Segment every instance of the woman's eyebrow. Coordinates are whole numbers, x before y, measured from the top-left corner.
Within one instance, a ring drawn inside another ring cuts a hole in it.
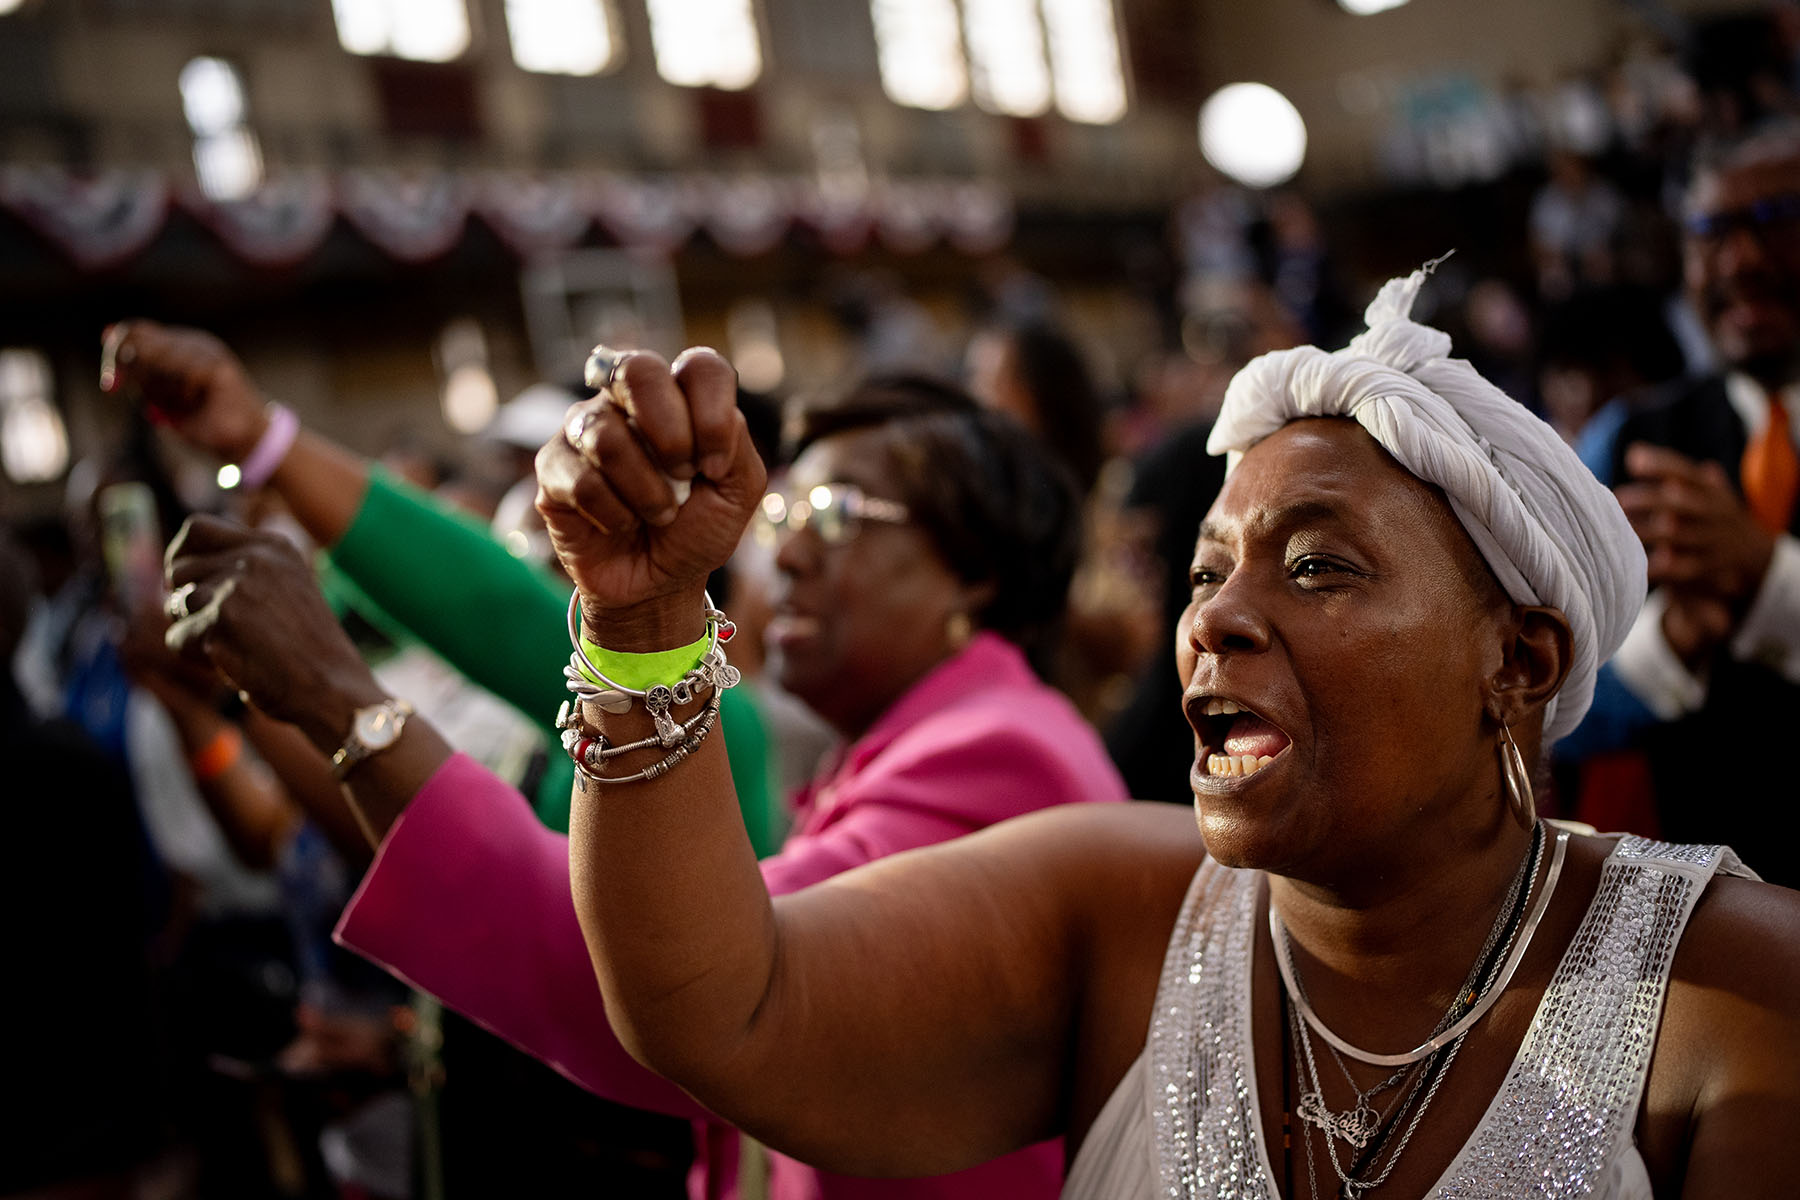
[[[1197,538],[1199,542],[1228,543],[1232,530],[1247,524],[1263,536],[1284,534],[1299,526],[1322,524],[1343,524],[1344,506],[1322,500],[1310,499],[1294,501],[1256,514],[1249,522],[1228,524],[1209,518],[1202,521]]]

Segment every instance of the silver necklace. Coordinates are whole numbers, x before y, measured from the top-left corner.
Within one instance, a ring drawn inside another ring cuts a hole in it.
[[[1329,1135],[1323,1138],[1333,1170],[1340,1180],[1341,1194],[1346,1200],[1359,1200],[1360,1195],[1381,1185],[1388,1177],[1437,1091],[1438,1085],[1460,1046],[1460,1042],[1451,1046],[1444,1060],[1442,1071],[1438,1072],[1422,1103],[1414,1113],[1400,1142],[1380,1175],[1371,1180],[1359,1180],[1351,1176],[1340,1163],[1333,1138]],[[1311,1138],[1301,1130],[1301,1137],[1307,1168],[1309,1194],[1313,1200],[1318,1200],[1316,1157]],[[1419,1095],[1423,1075],[1395,1106],[1396,1111],[1404,1113]],[[1296,1014],[1290,1013],[1290,1019],[1296,1040],[1303,1042],[1306,1037],[1304,1024]],[[1312,1083],[1317,1086],[1316,1067],[1311,1066],[1309,1046],[1306,1059]],[[1412,1068],[1405,1068],[1399,1074],[1412,1074]],[[1388,1114],[1382,1114],[1381,1121],[1385,1124]]]
[[[1439,1029],[1463,1025],[1463,1031],[1449,1040],[1441,1062],[1436,1059],[1441,1046],[1427,1053],[1425,1069],[1390,1112],[1400,1116],[1412,1110],[1404,1132],[1379,1173],[1372,1178],[1356,1179],[1340,1162],[1335,1142],[1344,1132],[1305,1117],[1307,1102],[1323,1095],[1307,1024],[1299,1018],[1304,999],[1289,989],[1295,1004],[1290,1017],[1302,1054],[1309,1094],[1303,1095],[1301,1117],[1323,1129],[1328,1159],[1340,1182],[1342,1200],[1357,1200],[1385,1182],[1395,1168],[1459,1052],[1463,1037],[1471,1025],[1455,1014],[1465,1005],[1479,1005],[1483,998],[1501,993],[1530,934],[1521,935],[1525,927],[1514,919],[1516,906],[1529,898],[1541,860],[1542,826],[1535,828],[1532,845],[1514,879],[1470,975],[1439,1023]],[[1355,1119],[1354,1132],[1367,1134],[1359,1140],[1344,1138],[1362,1152],[1387,1120],[1388,1112],[1376,1117],[1369,1108],[1367,1121],[1362,1115],[1368,1097],[1413,1072],[1412,1065],[1404,1067],[1368,1093],[1359,1090],[1340,1057],[1337,1062],[1358,1098],[1358,1109],[1344,1116]],[[1554,887],[1567,834],[1559,830],[1555,859],[1533,912],[1532,926],[1541,914],[1544,899]],[[1310,1194],[1317,1198],[1315,1159],[1310,1138],[1304,1138]],[[1490,956],[1505,937],[1501,953],[1508,967],[1499,971]]]
[[[1303,1147],[1307,1170],[1309,1197],[1313,1200],[1319,1200],[1314,1150],[1311,1139],[1303,1127],[1298,1131]],[[1295,1012],[1290,1009],[1287,1015],[1293,1040],[1297,1043],[1305,1037],[1304,1026]],[[1329,1146],[1332,1137],[1328,1134],[1325,1140]],[[1285,1073],[1285,1061],[1282,1068]]]
[[[1395,1106],[1396,1119],[1410,1110],[1411,1116],[1402,1135],[1378,1175],[1367,1179],[1356,1178],[1341,1165],[1333,1139],[1325,1137],[1328,1160],[1340,1181],[1340,1200],[1357,1200],[1382,1185],[1392,1173],[1453,1064],[1463,1042],[1460,1035],[1441,1051],[1434,1051],[1406,1094]],[[1313,1064],[1310,1041],[1304,1023],[1295,1016],[1294,1020],[1305,1050],[1310,1079],[1314,1086],[1318,1084],[1316,1068]],[[1490,971],[1485,980],[1476,985],[1478,992],[1484,994],[1494,988],[1497,977]],[[1313,1173],[1310,1139],[1306,1139],[1309,1169],[1309,1184],[1316,1200],[1316,1180]],[[1378,1147],[1374,1158],[1379,1159],[1383,1147]],[[1389,1124],[1387,1133],[1391,1136],[1393,1126]],[[1435,1056],[1443,1054],[1441,1061]]]
[[[1432,1103],[1462,1044],[1460,1038],[1443,1051],[1443,1061],[1429,1064],[1397,1107],[1401,1115],[1411,1108],[1411,1116],[1398,1143],[1380,1172],[1373,1179],[1359,1179],[1351,1175],[1340,1162],[1334,1140],[1328,1136],[1324,1139],[1329,1162],[1339,1179],[1344,1200],[1359,1200],[1362,1195],[1379,1187],[1391,1174],[1426,1112]],[[1430,1082],[1415,1108],[1413,1103],[1428,1078]],[[1311,1173],[1311,1156],[1310,1139],[1306,1139],[1309,1158],[1309,1177]],[[1309,1184],[1316,1194],[1316,1181],[1309,1179]],[[1312,1075],[1316,1087],[1316,1068],[1312,1068]],[[1304,1023],[1295,1018],[1297,1024],[1304,1031]]]
[[[1371,1102],[1375,1097],[1404,1081],[1419,1064],[1406,1064],[1366,1090],[1359,1085],[1337,1048],[1328,1043],[1326,1048],[1344,1080],[1355,1095],[1355,1103],[1341,1114],[1329,1108],[1317,1083],[1312,1042],[1302,1026],[1300,1042],[1314,1074],[1314,1086],[1302,1094],[1296,1115],[1328,1135],[1342,1138],[1359,1152],[1366,1149],[1394,1109],[1378,1113]],[[1543,827],[1538,825],[1504,896],[1493,923],[1469,973],[1432,1032],[1437,1035],[1463,1015],[1466,1006],[1479,994],[1482,976],[1492,971],[1495,949],[1504,934],[1508,938],[1502,957],[1518,933],[1522,888],[1528,898],[1541,862]],[[1283,940],[1282,953],[1291,956],[1291,947]]]
[[[1464,1015],[1414,1049],[1398,1054],[1381,1054],[1359,1048],[1330,1030],[1314,1011],[1301,990],[1288,952],[1287,933],[1275,905],[1270,902],[1268,916],[1277,966],[1297,1009],[1309,1027],[1331,1046],[1353,1058],[1372,1065],[1394,1067],[1410,1065],[1421,1061],[1471,1029],[1505,991],[1544,915],[1562,869],[1569,832],[1558,829],[1550,866],[1541,891],[1509,953],[1494,986],[1484,995],[1478,997]]]
[[[1401,1081],[1416,1069],[1416,1065],[1402,1068],[1367,1092],[1357,1088],[1352,1079],[1351,1086],[1357,1093],[1353,1107],[1341,1112],[1332,1110],[1324,1101],[1310,1038],[1304,1033],[1304,1024],[1300,1023],[1301,1036],[1296,1039],[1302,1050],[1302,1061],[1307,1070],[1306,1087],[1295,1110],[1295,1116],[1303,1122],[1323,1131],[1328,1142],[1341,1139],[1358,1151],[1364,1150],[1379,1132],[1389,1113],[1376,1111],[1370,1101],[1381,1092]]]

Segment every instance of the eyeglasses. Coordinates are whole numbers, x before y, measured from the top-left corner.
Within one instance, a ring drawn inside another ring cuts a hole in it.
[[[1737,209],[1715,212],[1689,214],[1685,222],[1686,231],[1691,237],[1713,243],[1721,242],[1737,229],[1745,229],[1760,240],[1772,233],[1791,234],[1800,222],[1800,194],[1788,194],[1768,198]]]
[[[861,522],[870,521],[899,525],[909,523],[910,513],[906,506],[896,501],[870,496],[854,484],[828,483],[814,486],[801,498],[790,498],[781,492],[771,491],[763,497],[756,524],[756,535],[759,541],[772,545],[781,530],[797,531],[809,528],[820,540],[829,545],[841,545],[859,532]]]

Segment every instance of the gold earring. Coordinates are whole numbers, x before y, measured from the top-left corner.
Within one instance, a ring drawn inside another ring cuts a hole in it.
[[[1526,763],[1506,723],[1502,721],[1502,740],[1498,747],[1504,783],[1510,811],[1515,820],[1526,830],[1532,829],[1537,819],[1534,791]]]
[[[973,624],[969,614],[963,611],[956,611],[947,618],[945,630],[947,639],[953,649],[960,650],[969,642],[973,635]]]

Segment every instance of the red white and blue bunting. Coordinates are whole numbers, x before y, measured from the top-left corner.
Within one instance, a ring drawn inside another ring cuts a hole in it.
[[[530,259],[565,251],[580,243],[593,221],[580,179],[571,175],[513,172],[481,176],[473,190],[475,212],[509,248],[522,258]]]
[[[330,233],[338,212],[332,182],[322,173],[306,172],[271,179],[250,196],[234,201],[212,201],[195,189],[181,192],[182,206],[204,224],[239,258],[256,266],[279,267],[296,265],[315,251]]]
[[[449,252],[462,239],[471,207],[472,189],[462,176],[444,172],[367,171],[347,171],[339,179],[339,205],[343,214],[365,239],[398,261],[413,263],[429,261]]]
[[[147,248],[164,226],[170,204],[170,188],[161,173],[143,169],[111,169],[79,173],[54,167],[0,166],[0,207],[6,208],[67,255],[79,268],[100,271],[126,262]]]
[[[811,177],[695,174],[627,175],[605,172],[478,172],[363,170],[277,174],[246,199],[217,203],[151,169],[116,169],[88,172],[48,166],[0,166],[0,205],[86,270],[99,271],[125,265],[153,244],[177,203],[241,260],[260,267],[293,266],[319,249],[340,217],[365,240],[396,261],[418,263],[441,257],[462,241],[471,216],[483,223],[521,259],[533,260],[567,251],[594,233],[625,247],[670,255],[701,230],[727,253],[742,258],[770,253],[801,226],[833,253],[853,256],[875,241],[897,253],[916,254],[942,243],[971,256],[992,253],[1008,243],[1015,223],[1012,197],[996,184],[964,180],[879,180],[856,186]]]

